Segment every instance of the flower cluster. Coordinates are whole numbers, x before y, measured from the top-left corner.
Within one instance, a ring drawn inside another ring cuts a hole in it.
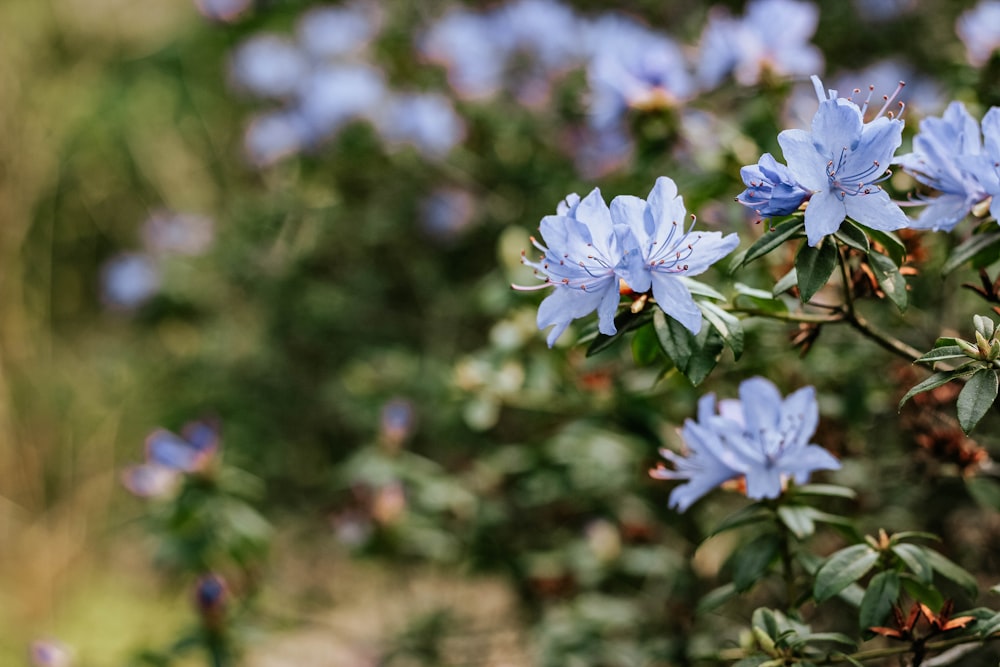
[[[522,257],[523,263],[534,268],[543,283],[533,288],[514,286],[518,289],[554,288],[540,306],[536,322],[541,330],[553,326],[546,341],[551,346],[573,320],[597,310],[600,332],[609,335],[616,333],[614,318],[618,307],[621,284],[636,293],[652,292],[658,307],[696,334],[703,324],[701,312],[680,277],[699,275],[739,245],[736,234],[724,236],[718,232],[696,232],[684,227],[685,207],[674,182],[667,177],[659,177],[647,199],[624,195],[616,197],[609,208],[597,188],[583,199],[572,193],[557,207],[557,214],[545,217],[541,222],[540,230],[547,247],[532,238],[534,245],[545,254],[536,262]]]
[[[699,82],[706,87],[715,87],[726,76],[731,73],[738,83],[746,86],[757,84],[766,72],[779,76],[806,75],[822,69],[823,59],[820,50],[809,42],[816,30],[819,19],[819,8],[813,4],[796,0],[758,0],[747,5],[745,16],[739,20],[720,7],[713,9],[702,33],[699,50],[698,73]],[[776,30],[780,30],[780,38],[776,38]]]
[[[164,429],[157,429],[147,436],[145,444],[146,459],[144,463],[130,466],[123,471],[122,480],[125,487],[137,497],[161,497],[170,493],[177,485],[183,475],[205,471],[218,454],[220,442],[218,426],[209,420],[199,420],[187,423],[179,435]]]
[[[687,420],[681,432],[687,450],[683,456],[663,448],[660,454],[674,465],[672,470],[661,464],[649,473],[656,479],[686,481],[671,492],[669,504],[682,512],[714,488],[730,480],[744,481],[747,496],[752,499],[777,498],[790,480],[803,485],[815,470],[838,470],[841,464],[825,449],[809,442],[818,424],[818,409],[813,387],[804,387],[783,399],[777,387],[765,378],[755,377],[742,382],[739,389],[739,398],[717,401],[712,393],[699,399],[697,421]]]
[[[888,109],[896,96],[886,97],[880,110],[869,120],[864,120],[872,93],[871,89],[860,107],[850,98],[839,97],[836,90],[824,92],[820,80],[814,76],[813,81],[820,103],[812,122],[811,132],[798,129],[783,130],[777,138],[788,166],[784,168],[766,153],[757,165],[743,168],[742,175],[747,189],[736,199],[764,217],[790,214],[805,202],[805,228],[809,245],[816,246],[824,236],[835,233],[847,217],[876,230],[891,231],[907,226],[909,220],[879,184],[888,177],[887,170],[902,139],[903,122]]]
[[[363,119],[371,123],[391,148],[412,146],[427,158],[440,159],[464,138],[465,125],[446,96],[430,92],[395,91],[389,88],[380,69],[368,61],[367,46],[380,33],[381,23],[378,11],[373,6],[357,4],[343,7],[318,7],[305,12],[299,19],[295,40],[273,33],[259,33],[240,44],[231,56],[230,77],[234,88],[259,98],[277,100],[283,104],[280,108],[260,114],[248,125],[244,146],[250,161],[259,166],[270,165],[288,156],[315,148],[352,120]]]

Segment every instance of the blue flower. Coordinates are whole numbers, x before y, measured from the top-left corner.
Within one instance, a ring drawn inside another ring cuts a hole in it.
[[[734,233],[724,237],[718,232],[696,232],[682,228],[686,210],[673,181],[665,176],[657,179],[648,200],[626,195],[616,197],[608,208],[597,188],[583,200],[572,194],[561,204],[556,215],[542,219],[541,231],[547,247],[531,239],[544,256],[536,262],[522,258],[523,263],[534,268],[544,283],[533,288],[513,286],[517,289],[554,288],[554,292],[542,302],[536,319],[540,330],[554,325],[547,339],[551,347],[571,321],[598,310],[600,332],[610,336],[617,332],[614,323],[622,283],[634,293],[652,292],[658,307],[696,334],[702,325],[702,314],[681,278],[698,275],[738,246],[738,238]]]
[[[979,156],[982,152],[979,125],[960,102],[951,102],[941,118],[929,117],[921,120],[920,131],[913,139],[913,152],[897,158],[895,162],[922,184],[934,189],[936,193],[935,197],[920,198],[928,205],[917,219],[911,222],[911,227],[921,229],[950,230],[975,207],[989,196],[977,174],[989,172],[975,167],[977,160],[970,160],[969,156]]]
[[[982,120],[982,128],[984,143],[982,154],[965,157],[964,166],[975,175],[976,179],[981,183],[986,194],[992,197],[989,209],[990,213],[996,220],[1000,221],[1000,108],[994,106],[985,115]]]
[[[701,85],[710,88],[716,86],[728,73],[733,73],[739,84],[749,86],[758,84],[767,72],[781,76],[803,75],[820,70],[824,64],[820,50],[808,42],[816,30],[819,19],[819,9],[815,4],[793,0],[756,0],[748,5],[743,20],[735,19],[723,10],[716,8],[712,10],[700,40],[698,74]],[[780,37],[776,36],[776,30],[780,30]]]
[[[777,137],[793,179],[803,187],[812,191],[805,214],[805,225],[808,243],[815,247],[824,236],[836,232],[847,216],[873,229],[889,231],[907,226],[909,220],[879,184],[888,177],[886,171],[901,140],[903,122],[886,112],[895,95],[886,99],[885,104],[872,120],[865,122],[864,115],[868,107],[867,99],[860,108],[851,100],[839,97],[832,89],[825,98],[819,79],[814,76],[813,81],[820,100],[819,108],[813,118],[811,132],[797,129],[784,130]]]
[[[958,18],[955,26],[957,34],[965,45],[967,58],[970,63],[977,67],[981,67],[987,63],[992,53],[1000,47],[1000,0],[981,0],[975,7],[962,13]]]
[[[764,153],[756,165],[744,166],[741,170],[741,177],[747,189],[736,198],[743,205],[753,210],[763,218],[787,215],[797,210],[812,194],[800,185],[795,180],[787,166],[777,162],[770,153]]]
[[[627,263],[620,269],[620,276],[634,292],[643,293],[651,290],[657,304],[664,312],[682,324],[695,335],[699,332],[702,324],[701,312],[681,278],[698,275],[736,248],[740,241],[735,233],[724,237],[720,232],[695,232],[692,228],[684,229],[685,207],[673,180],[666,177],[659,177],[649,195],[648,201],[632,196],[616,196],[611,205],[611,215],[614,222],[628,225],[640,248],[642,264]]]
[[[683,456],[665,449],[660,454],[674,465],[673,471],[661,465],[649,472],[656,479],[687,480],[671,492],[669,505],[683,511],[715,487],[727,481],[741,479],[745,482],[746,494],[751,499],[777,498],[791,480],[798,484],[806,484],[813,471],[839,469],[840,462],[823,448],[808,442],[818,426],[818,408],[813,387],[805,387],[783,399],[775,385],[764,378],[756,377],[740,383],[739,400],[722,400],[717,406],[714,395],[706,395],[699,401],[697,421],[688,420],[680,433],[687,449]]]
[[[522,255],[522,263],[532,267],[544,280],[543,284],[530,288],[513,286],[517,289],[539,289],[551,286],[555,289],[540,305],[537,317],[538,329],[554,326],[546,339],[550,348],[572,321],[597,310],[599,319],[599,331],[607,335],[616,333],[614,318],[619,301],[619,286],[620,272],[640,261],[639,250],[628,226],[614,223],[610,211],[597,188],[582,200],[573,193],[557,207],[557,214],[544,217],[539,228],[547,247],[532,238],[532,243],[545,254],[538,262],[531,261]]]

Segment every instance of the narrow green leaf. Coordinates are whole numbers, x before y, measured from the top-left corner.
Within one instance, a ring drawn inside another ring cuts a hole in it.
[[[865,575],[874,565],[878,559],[879,553],[866,544],[856,544],[840,550],[831,555],[817,571],[813,594],[817,602],[821,602],[833,596]]]
[[[879,285],[885,294],[897,307],[901,312],[905,310],[908,304],[908,295],[906,282],[897,265],[889,257],[872,251],[868,256],[869,261]]]
[[[936,347],[915,360],[914,363],[932,363],[952,359],[968,358],[962,348],[956,345],[945,345],[947,346]]]
[[[793,268],[777,281],[772,291],[772,295],[776,297],[787,292],[798,284],[798,279],[796,270]]]
[[[949,346],[957,346],[960,339],[953,337],[940,337],[935,341],[934,348]]]
[[[934,570],[947,579],[957,584],[973,599],[978,595],[978,585],[977,581],[973,575],[935,550],[929,549],[924,549],[926,559]]]
[[[914,576],[923,583],[927,584],[931,584],[933,580],[933,570],[927,558],[923,549],[915,545],[906,543],[893,545],[891,548],[892,552],[899,557]]]
[[[801,638],[807,643],[833,642],[845,645],[856,646],[857,642],[846,635],[842,633],[834,632],[818,632],[805,635]]]
[[[815,532],[815,526],[811,511],[813,508],[806,506],[782,505],[777,508],[777,514],[783,524],[799,539],[803,539],[811,535]]]
[[[983,417],[993,404],[998,394],[998,379],[996,371],[986,368],[980,368],[968,381],[961,391],[957,401],[957,410],[959,423],[965,433],[969,433]]]
[[[813,495],[837,497],[852,499],[856,498],[856,492],[851,488],[830,484],[807,484],[805,485],[792,487],[794,493],[805,495]]]
[[[732,583],[728,583],[713,590],[702,596],[696,606],[695,610],[698,615],[712,611],[737,595],[737,591]]]
[[[836,243],[829,239],[825,239],[817,248],[803,243],[795,259],[795,267],[797,275],[801,302],[806,303],[814,296],[817,291],[825,285],[837,265],[838,251]]]
[[[781,245],[786,241],[802,233],[804,229],[804,219],[797,217],[777,224],[772,231],[767,232],[755,241],[747,250],[742,262],[744,266],[757,259],[762,257]]]
[[[894,571],[885,571],[873,576],[865,593],[859,610],[859,626],[861,630],[881,625],[899,597],[900,591],[900,579],[898,573]]]
[[[973,259],[982,254],[987,254],[995,250],[995,246],[1000,246],[1000,231],[990,231],[980,234],[974,234],[956,247],[941,269],[943,274],[947,275],[966,262]]]
[[[732,349],[734,357],[737,361],[741,357],[744,347],[744,331],[739,318],[710,302],[697,302],[705,318],[716,330],[728,346]]]
[[[837,239],[846,245],[867,254],[871,248],[868,238],[864,231],[856,225],[848,223],[849,224],[842,224],[838,231],[834,234]]]
[[[976,314],[973,317],[973,321],[975,330],[988,340],[992,338],[994,332],[995,326],[994,322],[990,318]]]
[[[887,255],[892,259],[896,266],[900,266],[906,261],[906,247],[896,234],[890,232],[882,231],[869,228],[853,221],[849,221],[864,230],[872,241],[878,244],[885,250]]]
[[[948,371],[946,372],[938,372],[933,374],[913,387],[903,396],[898,405],[898,409],[901,409],[904,404],[913,396],[919,393],[929,391],[945,384],[950,381],[959,377],[964,374],[954,371]]]
[[[726,297],[721,293],[712,287],[700,281],[684,276],[674,276],[683,283],[683,284],[693,296],[700,296],[719,301],[725,301]]]
[[[763,534],[734,551],[728,560],[732,573],[732,580],[737,592],[744,592],[748,590],[761,580],[767,572],[771,564],[778,556],[780,549],[780,540],[778,536],[773,534]]]
[[[977,630],[980,636],[985,639],[1000,630],[1000,612],[986,620],[980,621],[977,627]]]

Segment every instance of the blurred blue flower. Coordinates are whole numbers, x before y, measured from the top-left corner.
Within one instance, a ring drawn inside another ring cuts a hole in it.
[[[516,52],[525,53],[537,59],[543,68],[549,71],[567,68],[580,60],[584,47],[579,38],[580,22],[572,8],[555,0],[515,0],[507,4],[497,7],[490,16],[495,38],[506,54],[508,58]]]
[[[175,469],[155,463],[147,463],[129,465],[122,471],[121,480],[124,487],[135,496],[142,498],[161,498],[171,494],[177,487],[181,480],[181,472]]]
[[[805,224],[808,243],[815,247],[824,236],[836,232],[846,217],[877,230],[890,231],[907,226],[909,220],[879,184],[888,177],[886,171],[901,141],[903,122],[887,111],[895,96],[887,97],[883,106],[870,121],[865,122],[864,115],[868,108],[867,98],[860,109],[851,99],[839,97],[834,89],[824,94],[821,82],[814,75],[813,80],[820,103],[812,122],[812,132],[797,129],[783,130],[778,137],[791,177],[802,187],[811,191],[805,214]]]
[[[442,158],[463,139],[465,132],[464,122],[448,98],[443,95],[432,93],[391,94],[376,119],[376,126],[383,139],[392,144],[410,144],[427,158]]]
[[[187,423],[183,428],[180,436],[165,429],[156,429],[146,439],[146,450],[147,462],[186,473],[201,471],[218,452],[220,442],[218,426],[204,419]]]
[[[178,254],[190,256],[202,255],[210,248],[214,240],[214,222],[210,217],[193,214],[183,214],[162,210],[153,213],[143,224],[142,235],[146,247],[152,254]]]
[[[50,639],[32,641],[30,648],[30,659],[32,667],[70,667],[73,661],[68,647],[60,642]]]
[[[157,293],[161,285],[161,276],[159,268],[151,257],[143,253],[130,252],[114,256],[103,265],[101,275],[102,299],[109,307],[131,310],[139,307]]]
[[[687,480],[671,492],[669,504],[682,512],[715,487],[729,480],[742,480],[748,497],[756,500],[779,497],[791,480],[798,484],[806,484],[816,470],[835,470],[840,468],[840,462],[823,448],[808,442],[818,426],[818,408],[813,387],[805,387],[783,399],[776,386],[761,376],[742,381],[739,390],[739,400],[723,400],[716,405],[715,395],[709,394],[699,400],[697,421],[687,420],[681,432],[687,450],[683,456],[663,448],[660,454],[674,465],[672,471],[661,464],[649,473],[656,479]]]
[[[767,218],[792,214],[812,193],[799,185],[785,165],[778,163],[770,153],[764,153],[756,165],[749,165],[741,168],[741,177],[747,188],[736,198],[740,203],[754,211],[760,217]]]
[[[256,116],[248,125],[244,137],[244,150],[249,161],[258,168],[274,164],[311,146],[314,140],[310,126],[302,115],[293,110],[281,110]]]
[[[711,12],[700,41],[697,71],[700,85],[711,88],[715,86],[727,75],[732,73],[739,84],[748,86],[758,84],[766,72],[781,76],[802,75],[823,70],[823,56],[819,49],[809,41],[815,33],[819,19],[819,8],[812,3],[795,0],[756,0],[748,5],[743,20],[735,19],[722,9],[716,8]]]
[[[196,8],[206,17],[215,21],[230,22],[237,19],[250,8],[252,4],[252,0],[194,0]]]
[[[230,76],[235,86],[256,96],[266,98],[284,98],[294,93],[309,70],[308,60],[296,44],[275,34],[263,33],[243,41],[233,52],[230,62]]]
[[[597,310],[600,332],[609,335],[616,333],[614,318],[618,307],[620,273],[627,266],[641,262],[640,252],[635,239],[627,225],[613,222],[611,212],[597,188],[582,200],[575,194],[570,195],[558,206],[556,215],[547,216],[541,221],[540,230],[547,247],[542,245],[532,237],[532,243],[545,254],[538,262],[530,261],[522,254],[522,262],[534,269],[545,282],[535,287],[514,287],[523,290],[552,287],[553,291],[540,305],[537,317],[539,330],[553,325],[546,342],[551,347],[572,321]]]
[[[297,27],[297,40],[303,51],[316,60],[345,57],[360,51],[376,36],[380,28],[380,18],[377,6],[364,4],[356,4],[349,6],[321,6],[308,9],[299,19]]]
[[[978,176],[989,171],[976,166],[975,161],[967,158],[982,154],[979,124],[960,102],[952,102],[941,117],[928,117],[921,120],[919,133],[913,138],[913,152],[898,157],[895,162],[922,184],[934,189],[934,196],[922,197],[918,200],[928,204],[919,217],[909,223],[912,228],[949,231],[975,207],[989,196]]]
[[[643,293],[651,289],[657,304],[664,312],[682,324],[693,333],[697,334],[703,325],[701,312],[681,278],[699,275],[738,246],[740,240],[736,234],[724,236],[719,232],[695,232],[692,225],[685,231],[684,226],[686,211],[673,179],[659,176],[647,200],[622,194],[613,200],[610,209],[611,217],[615,225],[626,225],[640,248],[641,262],[623,262],[618,269],[618,275],[634,292]]]
[[[476,202],[472,194],[462,189],[451,187],[441,187],[428,194],[420,204],[420,219],[421,227],[428,236],[446,243],[457,239],[471,224],[476,208]]]
[[[203,614],[210,614],[217,613],[225,607],[228,595],[228,587],[224,579],[216,573],[208,573],[200,577],[195,584],[195,603],[199,611]]]
[[[370,65],[347,63],[332,63],[314,69],[303,80],[298,91],[298,110],[316,139],[329,135],[351,120],[362,118],[372,119],[386,99],[386,88],[382,73]]]
[[[495,27],[487,16],[464,9],[455,9],[438,19],[419,40],[418,49],[425,58],[446,67],[449,83],[458,95],[467,98],[486,98],[501,90],[506,63],[504,48],[495,38]]]
[[[591,121],[594,127],[602,128],[618,121],[628,108],[648,108],[674,106],[687,99],[695,90],[682,51],[675,42],[665,35],[653,31],[641,24],[619,15],[608,14],[588,27],[585,43],[593,45],[589,55],[588,76],[591,96],[590,105]]]
[[[1000,0],[982,0],[975,7],[964,12],[957,18],[955,28],[958,35],[966,47],[967,60],[974,66],[979,67],[984,66],[991,56],[1000,46]]]

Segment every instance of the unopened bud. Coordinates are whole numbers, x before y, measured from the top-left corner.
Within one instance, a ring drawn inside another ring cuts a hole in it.
[[[975,358],[979,358],[980,352],[977,347],[973,345],[967,341],[961,339],[957,339],[956,343],[962,350],[966,355]]]

